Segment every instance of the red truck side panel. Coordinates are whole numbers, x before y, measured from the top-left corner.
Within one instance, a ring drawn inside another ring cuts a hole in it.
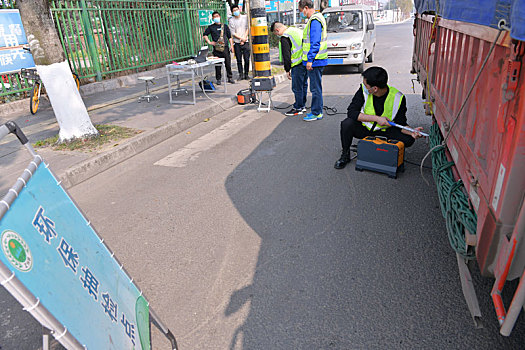
[[[428,74],[427,100],[432,102],[432,111],[443,135],[451,133],[447,141],[449,153],[456,166],[456,174],[463,182],[468,193],[473,207],[478,215],[476,256],[483,275],[494,276],[497,256],[507,246],[521,208],[524,204],[525,190],[525,74],[519,74],[525,67],[520,68],[525,42],[512,42],[508,32],[473,24],[442,19],[434,23],[434,17],[425,15],[416,19],[414,29],[416,37],[414,47],[413,70],[426,88]],[[525,244],[518,242],[517,253],[508,276],[509,280],[521,276],[525,265]],[[456,118],[487,56],[488,60],[477,82],[460,115]],[[497,38],[497,43],[489,56],[491,46]]]

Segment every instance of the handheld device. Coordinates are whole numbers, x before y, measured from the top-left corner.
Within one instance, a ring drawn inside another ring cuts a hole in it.
[[[412,132],[416,132],[420,134],[425,137],[429,137],[429,134],[425,133],[421,131],[419,131],[409,127],[400,125],[390,121],[387,122],[392,126]]]

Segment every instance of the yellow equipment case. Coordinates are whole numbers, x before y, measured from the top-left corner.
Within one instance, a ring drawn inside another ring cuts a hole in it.
[[[403,142],[395,140],[389,140],[385,137],[379,136],[368,136],[358,142],[357,147],[357,159],[355,169],[359,171],[365,170],[369,170],[387,174],[391,178],[397,178],[397,171],[404,171],[404,146]]]

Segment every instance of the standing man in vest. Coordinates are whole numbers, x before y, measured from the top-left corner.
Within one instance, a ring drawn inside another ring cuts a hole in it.
[[[249,35],[248,16],[246,15],[241,15],[238,5],[233,5],[231,9],[233,17],[229,20],[229,25],[233,39],[234,44],[234,48],[237,64],[239,75],[239,80],[249,80],[249,73],[250,65],[249,67],[250,55]],[[244,70],[243,67],[243,59],[244,61]]]
[[[322,73],[324,68],[327,64],[327,28],[325,19],[321,13],[315,12],[312,0],[300,0],[298,7],[302,18],[308,18],[303,34],[302,48],[303,52],[303,65],[306,66],[308,78],[310,82],[310,90],[312,94],[311,113],[309,113],[302,119],[305,121],[313,121],[323,119]]]
[[[290,111],[286,112],[285,115],[290,116],[294,116],[301,115],[306,112],[306,100],[308,84],[306,67],[302,63],[302,45],[303,31],[294,27],[287,27],[283,24],[279,22],[274,22],[271,26],[271,30],[275,35],[280,36],[281,50],[284,66],[286,72],[289,80],[292,80],[292,90],[295,97],[295,101]]]
[[[389,121],[407,127],[406,108],[406,99],[402,93],[394,87],[387,85],[388,79],[388,75],[385,69],[376,66],[369,68],[362,73],[363,78],[363,82],[353,98],[347,112],[347,118],[341,122],[340,132],[342,147],[342,154],[339,160],[333,165],[337,169],[343,169],[350,161],[350,147],[354,137],[361,139],[367,136],[383,136],[389,139],[397,140],[403,142],[405,147],[409,147],[416,141],[414,140],[423,136],[418,132],[411,132],[390,126]],[[421,131],[423,127],[418,127],[414,130]]]

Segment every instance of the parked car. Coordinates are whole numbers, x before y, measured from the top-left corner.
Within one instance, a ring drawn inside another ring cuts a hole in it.
[[[363,71],[365,62],[372,62],[376,43],[376,34],[371,7],[359,5],[349,5],[347,6],[333,7],[325,9],[323,13],[327,23],[328,39],[327,37],[328,51],[328,65],[357,65],[359,73]]]

